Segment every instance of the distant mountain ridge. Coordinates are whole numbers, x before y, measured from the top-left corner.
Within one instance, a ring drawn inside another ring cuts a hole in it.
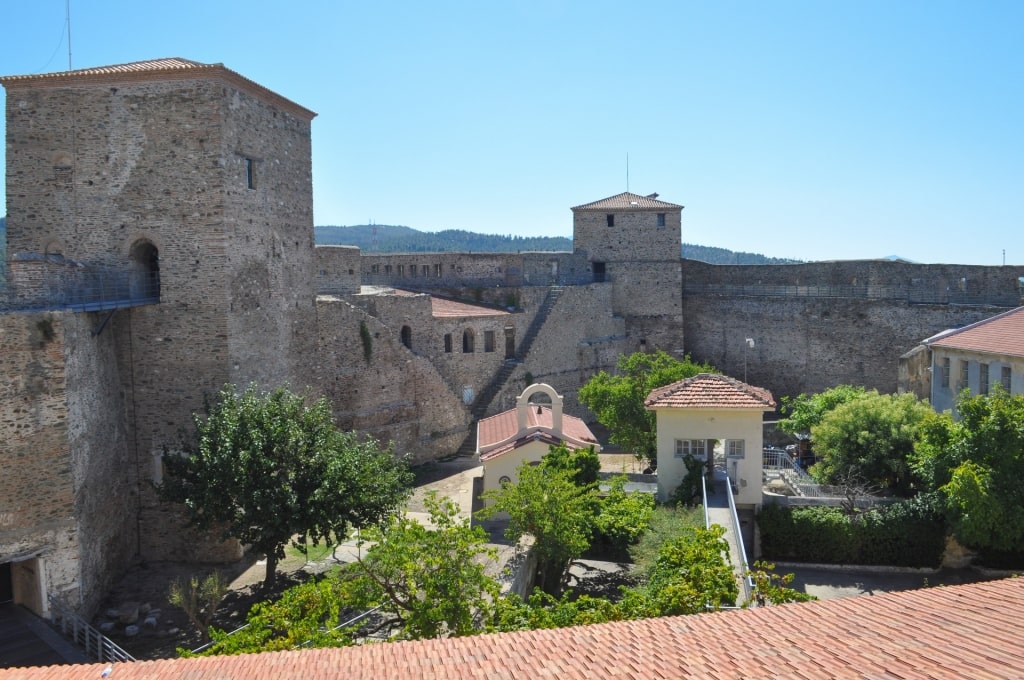
[[[482,234],[461,230],[446,230],[438,232],[423,232],[406,226],[384,225],[356,225],[352,226],[315,226],[315,242],[320,245],[342,245],[357,246],[364,252],[394,253],[401,252],[478,252],[561,251],[572,251],[572,239],[565,237],[528,237],[509,235]],[[716,264],[788,264],[801,262],[800,260],[770,257],[754,253],[736,252],[721,248],[688,244],[682,244],[681,257]]]

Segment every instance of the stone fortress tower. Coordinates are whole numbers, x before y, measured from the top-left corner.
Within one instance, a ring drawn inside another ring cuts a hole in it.
[[[683,347],[681,248],[681,216],[682,206],[658,200],[658,194],[643,196],[627,192],[573,208],[573,250],[587,258],[595,282],[608,281],[613,285],[612,303],[614,311],[625,319],[631,336],[642,350],[658,348],[668,351]]]
[[[99,298],[135,298],[97,312],[60,311],[61,304],[43,304],[50,310],[1,316],[14,395],[30,412],[48,400],[50,409],[4,433],[4,521],[0,521],[0,561],[15,565],[10,578],[36,610],[46,610],[45,594],[58,594],[72,605],[90,609],[108,580],[134,553],[150,559],[190,556],[200,547],[169,522],[149,483],[160,478],[159,454],[175,443],[204,397],[226,383],[306,386],[315,343],[310,125],[315,114],[224,67],[175,58],[112,67],[0,79],[7,91],[7,226],[10,288],[29,287],[42,276],[88,267],[100,271],[88,283],[102,288],[118,274],[133,274],[130,292],[99,291]],[[45,470],[29,464],[12,471],[11,459],[24,463],[41,454]],[[223,545],[202,556],[218,558]],[[37,383],[16,379],[36,373]]]

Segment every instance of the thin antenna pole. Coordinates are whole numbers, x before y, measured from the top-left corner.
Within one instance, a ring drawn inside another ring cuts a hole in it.
[[[66,17],[68,41],[68,70],[72,71],[72,53],[71,30],[70,7],[70,0],[66,0]]]
[[[627,194],[629,191],[629,155],[627,151],[626,158],[626,186]]]

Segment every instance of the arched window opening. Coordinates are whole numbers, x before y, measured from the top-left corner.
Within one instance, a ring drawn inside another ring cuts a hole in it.
[[[401,328],[400,335],[401,341],[404,346],[411,350],[412,348],[412,335],[411,326],[405,325]]]
[[[472,328],[467,328],[463,334],[463,353],[472,353],[476,350],[474,348],[475,342],[475,334]]]
[[[157,247],[147,240],[142,240],[133,245],[130,253],[133,264],[133,276],[130,284],[132,299],[148,299],[159,300],[161,292],[160,286],[159,256]]]

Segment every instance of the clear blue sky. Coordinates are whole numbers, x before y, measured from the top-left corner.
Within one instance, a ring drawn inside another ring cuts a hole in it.
[[[900,256],[917,261],[1001,265],[1024,264],[1024,2],[884,0],[602,2],[598,0],[407,2],[310,0],[298,2],[71,0],[72,65],[81,68],[174,56],[224,65],[319,113],[313,124],[314,216],[317,225],[399,224],[430,231],[451,228],[506,234],[571,236],[571,207],[625,191],[629,154],[629,190],[683,205],[683,241],[803,260]],[[9,75],[66,70],[65,0],[3,0],[0,72]]]

